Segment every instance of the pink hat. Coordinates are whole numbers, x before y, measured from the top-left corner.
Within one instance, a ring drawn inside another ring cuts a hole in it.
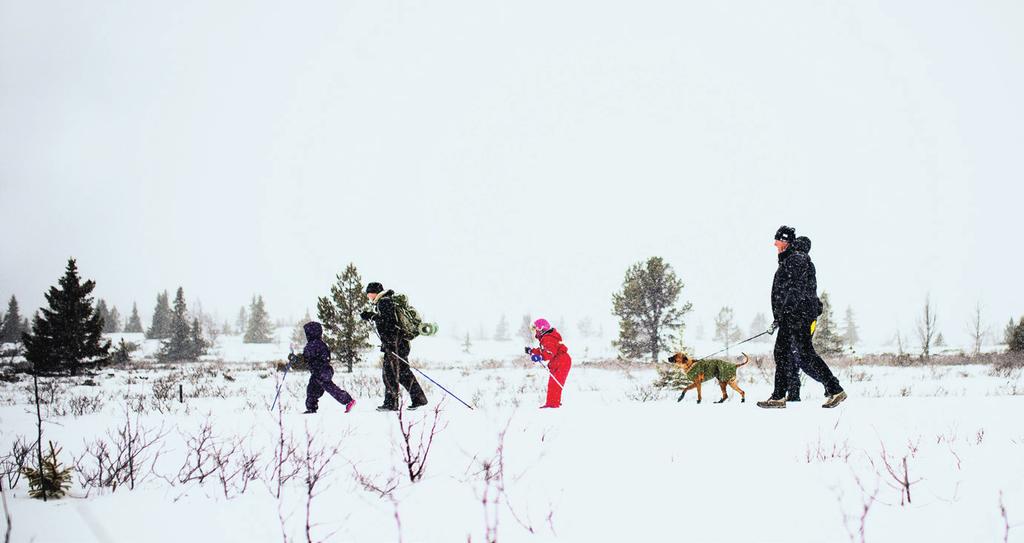
[[[533,324],[536,329],[540,332],[544,332],[552,328],[551,324],[545,319],[541,318],[536,320]]]

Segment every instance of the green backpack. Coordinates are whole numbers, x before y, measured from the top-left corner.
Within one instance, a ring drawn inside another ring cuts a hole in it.
[[[421,335],[421,329],[423,322],[417,310],[409,304],[407,296],[400,294],[394,294],[392,298],[395,306],[397,319],[405,339],[410,341]]]

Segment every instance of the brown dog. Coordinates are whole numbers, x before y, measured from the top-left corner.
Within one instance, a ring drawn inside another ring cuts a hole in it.
[[[706,380],[717,379],[722,393],[722,399],[715,403],[723,403],[727,398],[727,386],[732,388],[741,394],[741,402],[745,402],[745,392],[738,386],[736,369],[749,363],[749,357],[743,352],[744,362],[738,365],[720,360],[707,360],[695,361],[684,353],[678,352],[667,360],[681,368],[692,382],[682,392],[677,401],[681,401],[689,390],[696,388],[698,395],[698,403],[702,402],[702,383]]]

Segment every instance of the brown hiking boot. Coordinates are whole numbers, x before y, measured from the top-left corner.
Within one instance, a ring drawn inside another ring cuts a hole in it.
[[[842,402],[848,398],[848,397],[845,391],[840,391],[840,392],[827,398],[827,401],[821,406],[824,408],[833,408],[837,406]]]
[[[779,399],[769,398],[768,400],[760,401],[755,404],[759,407],[769,409],[780,409],[786,407],[786,399]]]

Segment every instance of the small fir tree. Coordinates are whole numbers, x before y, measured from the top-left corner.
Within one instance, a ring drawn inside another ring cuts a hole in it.
[[[523,315],[520,328],[517,333],[522,340],[528,344],[532,343],[535,339],[534,334],[531,328],[532,324],[531,317],[528,315]]]
[[[126,333],[142,333],[144,332],[140,317],[138,312],[137,305],[133,302],[132,312],[125,326],[124,331]]]
[[[192,329],[189,324],[189,317],[183,289],[179,287],[177,291],[171,318],[171,336],[163,342],[158,358],[162,361],[182,361],[195,359],[195,347],[192,336]]]
[[[472,341],[469,332],[467,332],[464,339],[462,344],[463,352],[467,354],[471,354],[472,345]]]
[[[659,257],[651,257],[647,261],[636,263],[627,270],[621,290],[613,295],[613,313],[620,318],[618,340],[614,342],[622,357],[636,358],[650,355],[651,362],[657,362],[660,352],[670,345],[674,334],[683,329],[685,316],[693,307],[689,302],[678,306],[680,294],[685,284],[677,277],[672,267]]]
[[[166,339],[170,337],[172,332],[171,325],[171,318],[172,312],[170,306],[169,296],[167,291],[157,294],[157,300],[150,326],[146,333],[147,339]]]
[[[12,295],[9,301],[7,313],[4,316],[0,325],[0,343],[16,343],[21,341],[21,335],[24,330],[22,328],[25,321],[21,315],[18,303],[14,295]]]
[[[69,370],[74,374],[82,363],[107,358],[111,342],[102,339],[102,323],[98,314],[94,309],[91,294],[95,287],[95,281],[89,280],[81,283],[75,259],[69,259],[65,274],[59,281],[59,287],[51,287],[46,296],[48,307],[41,310],[34,320],[32,333],[25,333],[22,337],[25,348],[25,358],[32,364],[35,373]]]
[[[735,322],[734,310],[727,306],[721,308],[715,320],[715,334],[713,339],[718,342],[724,347],[726,356],[728,356],[731,346],[742,339],[742,334]]]
[[[262,295],[253,298],[250,306],[248,324],[244,338],[244,343],[273,343],[273,327],[265,306]]]
[[[851,350],[856,348],[856,345],[860,342],[859,329],[856,323],[853,308],[848,306],[845,313],[842,338],[844,342]]]
[[[816,351],[822,355],[836,355],[844,352],[844,339],[838,332],[834,318],[829,296],[827,292],[823,291],[821,295],[822,309],[822,313],[817,319],[817,323],[812,342]]]
[[[318,317],[325,330],[325,341],[330,349],[334,358],[343,362],[351,374],[353,366],[372,345],[369,342],[372,323],[361,320],[360,315],[367,302],[362,280],[355,263],[349,263],[343,272],[336,276],[336,281],[331,287],[329,296],[318,298]]]
[[[511,338],[509,332],[509,325],[508,321],[507,316],[503,314],[496,327],[494,337],[494,341],[509,341]]]

